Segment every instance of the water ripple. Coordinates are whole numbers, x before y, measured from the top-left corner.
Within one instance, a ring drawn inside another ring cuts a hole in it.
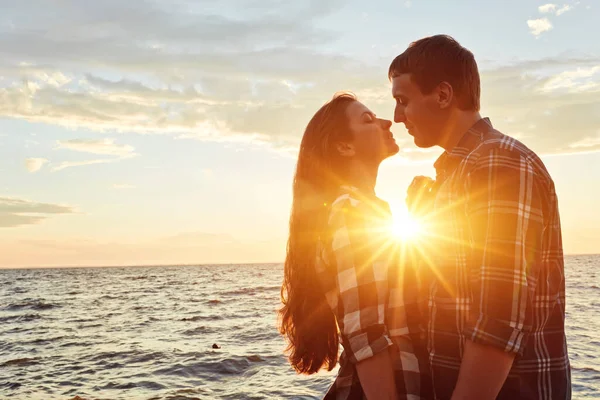
[[[282,277],[282,265],[214,266],[0,270],[0,398],[21,399],[120,400],[263,399],[283,398],[296,399],[320,399],[332,381],[336,370],[307,377],[294,374],[283,354],[285,344],[276,329],[276,311],[279,306],[279,287]],[[597,302],[600,273],[593,276],[589,271],[600,265],[600,257],[580,256],[567,258],[568,292],[568,330],[570,354],[573,366],[574,398],[600,397],[599,320],[592,305]]]

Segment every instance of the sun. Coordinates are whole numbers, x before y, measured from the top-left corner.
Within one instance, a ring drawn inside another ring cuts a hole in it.
[[[393,236],[398,239],[405,241],[416,241],[423,233],[423,228],[420,222],[414,218],[407,212],[394,213],[393,218],[392,226],[391,228]]]

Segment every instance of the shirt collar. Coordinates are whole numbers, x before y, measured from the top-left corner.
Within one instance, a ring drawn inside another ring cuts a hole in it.
[[[445,175],[449,171],[450,171],[468,156],[482,140],[484,135],[494,128],[489,118],[485,117],[476,122],[472,127],[467,130],[458,143],[450,152],[446,151],[435,161],[434,166],[438,177]]]
[[[340,185],[340,194],[348,194],[352,195],[357,199],[363,201],[371,202],[379,205],[387,209],[389,206],[386,201],[381,199],[376,195],[374,191],[370,192],[362,190],[355,186],[349,185]]]

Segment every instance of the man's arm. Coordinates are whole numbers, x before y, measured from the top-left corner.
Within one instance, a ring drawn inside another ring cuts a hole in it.
[[[457,384],[451,400],[492,399],[496,398],[511,368],[515,355],[514,353],[507,353],[495,347],[480,344],[467,340],[465,346],[462,362]]]
[[[516,354],[522,354],[528,333],[531,327],[532,300],[529,295],[530,285],[536,284],[531,275],[541,242],[543,229],[543,214],[540,194],[534,184],[535,176],[532,165],[521,153],[507,148],[494,147],[481,151],[480,157],[471,170],[466,181],[468,194],[467,207],[467,216],[472,238],[474,264],[470,273],[470,291],[472,298],[470,314],[463,333],[467,339],[453,400],[464,399],[492,400],[496,398],[507,377]]]

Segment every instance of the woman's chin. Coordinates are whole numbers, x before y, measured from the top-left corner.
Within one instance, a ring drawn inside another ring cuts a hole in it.
[[[388,154],[386,158],[395,155],[399,152],[399,147],[394,141],[394,143],[389,145],[388,148]]]

